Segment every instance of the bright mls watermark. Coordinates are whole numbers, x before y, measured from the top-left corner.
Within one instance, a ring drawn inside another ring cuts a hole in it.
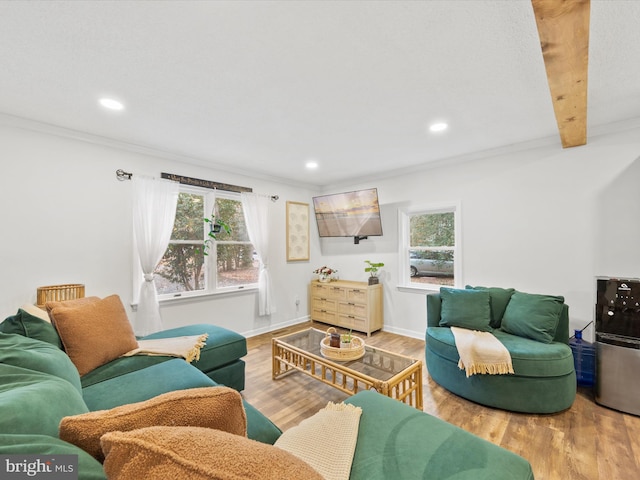
[[[0,455],[0,478],[4,480],[40,479],[55,480],[78,480],[78,455],[48,455],[32,454],[26,455],[12,454],[10,455]]]

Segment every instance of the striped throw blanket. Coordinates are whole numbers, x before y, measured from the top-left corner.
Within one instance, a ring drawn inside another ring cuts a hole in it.
[[[460,359],[458,365],[459,369],[464,369],[467,377],[476,374],[514,374],[510,353],[504,346],[494,335],[489,332],[478,331],[455,327],[451,327]]]

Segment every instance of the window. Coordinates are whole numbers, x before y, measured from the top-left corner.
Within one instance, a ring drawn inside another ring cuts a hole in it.
[[[181,186],[172,236],[166,252],[156,269],[156,287],[160,299],[230,291],[257,285],[259,268],[252,244],[249,240],[245,223],[240,194],[229,192],[216,192],[214,205],[208,191],[191,187]],[[205,244],[211,224],[204,221],[212,211],[230,227],[230,234],[223,230],[215,235],[217,239]]]
[[[401,285],[407,287],[432,289],[441,286],[458,286],[461,282],[460,267],[461,263],[459,247],[459,228],[458,224],[459,206],[448,206],[439,208],[429,208],[413,211],[401,212],[401,247],[400,256],[403,260],[401,264]]]

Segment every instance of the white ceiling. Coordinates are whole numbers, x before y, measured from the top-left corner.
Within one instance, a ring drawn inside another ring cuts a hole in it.
[[[0,1],[0,113],[155,149],[199,164],[310,185],[327,186],[414,169],[432,162],[537,139],[552,138],[561,149],[530,0],[447,1]],[[588,129],[640,116],[640,0],[592,0],[588,96]],[[127,107],[123,113],[104,112],[96,103],[103,94],[121,99]],[[443,135],[427,134],[426,125],[436,120],[446,120],[451,126]],[[314,172],[305,171],[304,163],[313,157],[321,166]]]

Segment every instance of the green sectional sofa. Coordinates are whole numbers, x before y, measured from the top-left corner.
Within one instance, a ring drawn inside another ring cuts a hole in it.
[[[192,364],[177,358],[139,356],[118,358],[81,377],[68,356],[57,344],[47,327],[19,311],[20,321],[12,316],[0,326],[0,330],[15,330],[22,323],[23,333],[0,333],[0,454],[78,455],[79,480],[106,479],[102,463],[83,450],[58,438],[61,418],[147,400],[160,394],[177,390],[219,385],[195,366],[215,371],[217,351],[231,351],[231,358],[246,350],[235,343],[236,334],[210,325],[199,325],[170,331],[175,335],[188,335],[205,329],[210,337],[199,361]],[[362,408],[357,443],[350,478],[354,480],[412,479],[421,478],[471,480],[533,480],[531,466],[525,459],[412,407],[372,391],[363,391],[345,401]],[[273,444],[282,433],[277,427],[251,405],[243,401],[247,422],[247,437],[265,444]],[[42,337],[41,332],[46,331],[51,341],[28,338],[29,334]]]
[[[57,345],[15,333],[0,333],[0,412],[0,454],[18,453],[23,454],[79,454],[79,479],[105,479],[102,465],[78,448],[58,439],[58,425],[63,417],[112,408],[117,406],[146,400],[169,391],[220,385],[197,368],[181,359],[168,357],[145,356],[121,357],[81,377],[67,355]],[[280,436],[281,430],[251,405],[243,401],[247,417],[247,436],[252,439],[271,444]],[[214,345],[217,339],[235,340],[237,334],[208,324],[174,330],[175,335],[182,335],[194,328],[200,332],[204,328],[212,341],[207,349],[202,350],[199,365],[210,365],[210,357],[216,357]],[[235,380],[236,385],[244,385],[244,378]],[[246,340],[244,346],[235,352],[246,350]]]
[[[576,377],[571,349],[568,345],[569,333],[568,307],[563,298],[517,292],[513,289],[474,287],[469,287],[465,289],[442,289],[440,293],[427,294],[426,364],[429,374],[434,381],[455,394],[481,404],[511,411],[542,414],[559,412],[571,407],[576,395]],[[459,356],[450,326],[457,326],[456,318],[466,328],[483,330],[483,325],[489,325],[484,331],[490,331],[509,351],[515,373],[498,375],[478,374],[468,377],[458,366]],[[462,307],[456,310],[454,302],[463,298]],[[487,317],[477,324],[478,316]]]
[[[442,480],[446,479],[465,480],[534,480],[531,466],[524,458],[448,423],[400,402],[372,391],[362,391],[344,401],[362,408],[356,448],[351,469],[350,480],[404,480],[425,479]]]

